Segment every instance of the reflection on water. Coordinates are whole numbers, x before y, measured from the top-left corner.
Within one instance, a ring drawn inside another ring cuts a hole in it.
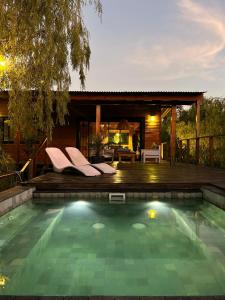
[[[0,219],[1,226],[0,251],[0,294],[7,295],[143,295],[225,295],[225,243],[224,239],[225,227],[224,212],[209,203],[197,201],[184,203],[153,201],[119,205],[110,205],[106,203],[96,203],[85,201],[77,201],[64,206],[54,205],[36,205],[27,204],[14,210],[11,214],[14,219],[12,223],[6,215]]]
[[[3,275],[0,274],[0,289],[5,287],[7,283],[9,280],[9,278],[7,276]]]

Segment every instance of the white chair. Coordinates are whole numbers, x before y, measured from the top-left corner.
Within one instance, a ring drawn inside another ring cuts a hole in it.
[[[155,159],[156,162],[160,163],[161,158],[160,147],[159,145],[158,148],[154,149],[141,149],[141,158],[144,163],[146,162],[146,159]]]
[[[81,172],[83,175],[88,176],[96,176],[101,175],[101,173],[90,165],[80,166],[76,166],[72,164],[60,149],[53,147],[49,147],[45,149],[45,150],[49,157],[53,165],[53,168],[55,172],[60,173],[69,168],[76,169],[74,170]]]
[[[115,161],[114,160],[114,154],[115,150],[113,149],[105,149],[104,147],[102,156],[106,159],[111,159],[111,162]]]
[[[84,156],[77,148],[73,147],[66,147],[65,149],[74,165],[78,167],[86,166],[90,166],[95,168],[101,172],[104,173],[108,174],[112,174],[116,172],[116,169],[105,163],[90,164],[89,162]]]

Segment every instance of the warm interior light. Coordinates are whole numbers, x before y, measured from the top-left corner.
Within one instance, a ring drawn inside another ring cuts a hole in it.
[[[113,139],[114,143],[119,144],[120,142],[120,133],[117,133],[115,134]]]
[[[147,122],[151,125],[152,125],[156,124],[157,120],[157,116],[155,115],[149,115],[147,118]]]

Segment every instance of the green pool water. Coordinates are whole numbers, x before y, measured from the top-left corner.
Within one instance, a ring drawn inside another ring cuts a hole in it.
[[[198,200],[177,205],[174,201],[167,203],[157,201],[126,204],[122,205],[81,201],[71,202],[67,204],[41,205],[29,203],[18,208],[0,218],[0,295],[131,295],[225,295],[225,212],[206,202]]]

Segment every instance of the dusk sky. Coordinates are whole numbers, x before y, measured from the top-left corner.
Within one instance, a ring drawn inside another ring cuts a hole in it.
[[[87,75],[86,90],[105,91],[154,91],[158,90],[195,91],[208,91],[206,96],[220,96],[225,97],[225,0],[102,0],[103,8],[102,23],[92,7],[88,8],[86,14],[86,24],[90,33],[90,43],[92,52],[90,70]],[[80,90],[80,85],[76,73],[72,73],[72,81],[71,90]]]

